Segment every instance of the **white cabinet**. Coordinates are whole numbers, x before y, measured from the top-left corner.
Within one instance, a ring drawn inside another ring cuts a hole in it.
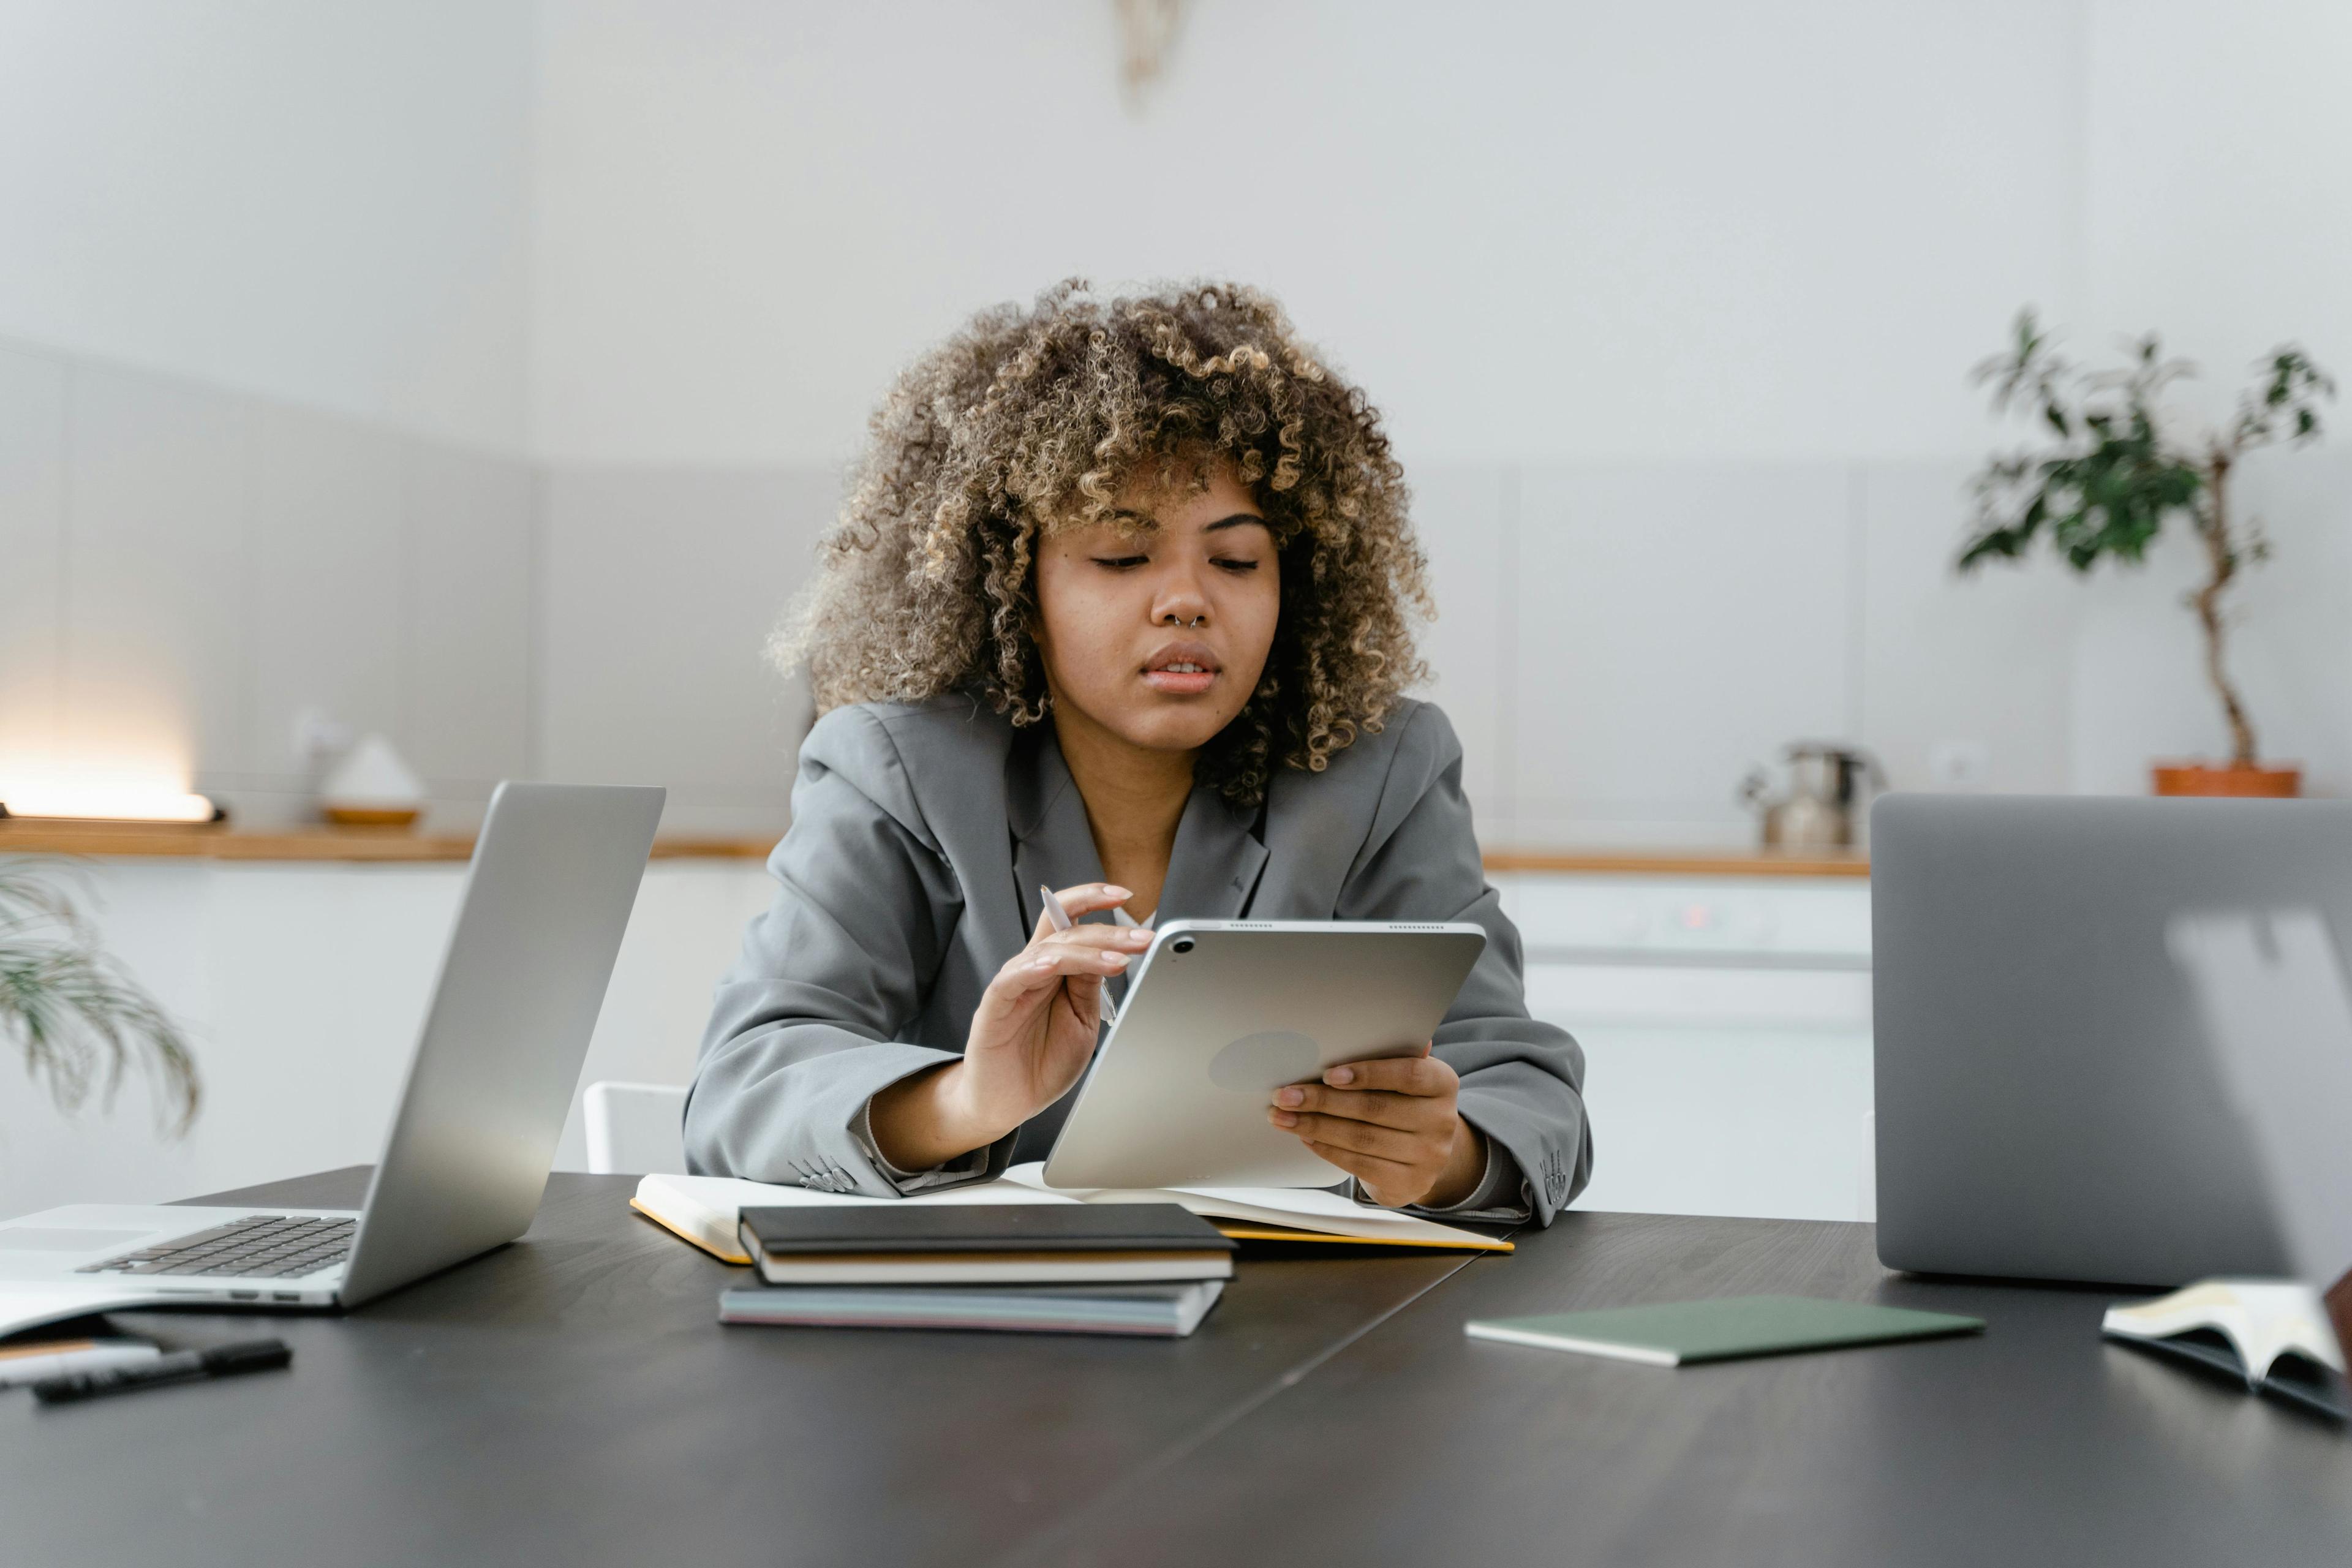
[[[1654,1212],[1853,1218],[1864,1213],[1871,1089],[1867,883],[1860,879],[1511,874],[1496,877],[1527,942],[1529,1009],[1573,1032],[1586,1050],[1597,1165],[1583,1207]],[[280,864],[123,858],[100,863],[93,873],[110,946],[192,1029],[207,1093],[203,1115],[185,1141],[160,1141],[139,1088],[129,1085],[113,1111],[61,1118],[15,1062],[0,1062],[0,1216],[70,1201],[157,1201],[375,1159],[451,925],[463,865]],[[686,1082],[714,985],[772,887],[758,861],[659,860],[648,868],[582,1078]],[[585,1154],[576,1104],[557,1163],[576,1168]]]
[[[1570,1030],[1585,1048],[1596,1171],[1578,1206],[1602,1210],[1842,1219],[1869,1218],[1871,1156],[1866,1118],[1872,1104],[1868,886],[1863,879],[1616,877],[1576,874],[1511,874],[1495,878],[1526,942],[1529,1012]]]
[[[124,858],[98,862],[89,874],[109,949],[188,1027],[205,1086],[204,1109],[185,1139],[161,1138],[137,1080],[127,1084],[110,1115],[96,1102],[63,1117],[14,1060],[0,1059],[0,1217],[70,1202],[160,1202],[376,1159],[451,930],[466,868],[463,864],[270,863]],[[660,859],[647,867],[581,1078],[687,1082],[716,982],[738,952],[746,922],[767,903],[773,885],[758,860]],[[585,1167],[577,1092],[556,1160],[558,1169]]]

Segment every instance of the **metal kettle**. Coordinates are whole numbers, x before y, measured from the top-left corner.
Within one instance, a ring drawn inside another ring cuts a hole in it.
[[[1801,742],[1790,744],[1784,754],[1788,788],[1777,797],[1770,795],[1771,780],[1761,766],[1751,771],[1739,785],[1738,798],[1759,814],[1762,843],[1768,848],[1814,849],[1863,847],[1866,837],[1869,798],[1886,788],[1885,775],[1874,757],[1862,748],[1828,742]]]

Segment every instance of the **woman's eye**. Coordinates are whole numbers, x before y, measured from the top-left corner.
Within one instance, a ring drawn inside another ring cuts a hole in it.
[[[1255,560],[1219,558],[1213,563],[1221,568],[1236,573],[1255,572],[1260,563]]]
[[[1115,571],[1127,571],[1147,563],[1150,558],[1144,554],[1115,557],[1094,557],[1095,564]]]

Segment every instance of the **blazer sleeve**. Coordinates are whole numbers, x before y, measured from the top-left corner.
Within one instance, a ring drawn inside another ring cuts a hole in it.
[[[1567,1031],[1528,1016],[1520,937],[1486,879],[1461,779],[1462,749],[1442,710],[1423,702],[1406,715],[1370,834],[1349,871],[1337,912],[1339,919],[1471,921],[1486,930],[1487,944],[1433,1038],[1433,1051],[1460,1075],[1459,1112],[1515,1163],[1518,1183],[1538,1223],[1547,1225],[1589,1182],[1592,1155],[1583,1097],[1584,1053]],[[1497,1184],[1491,1172],[1480,1195]]]
[[[880,1196],[898,1195],[903,1187],[882,1171],[865,1132],[866,1104],[878,1089],[957,1056],[896,1038],[919,1014],[961,910],[961,890],[922,820],[889,737],[872,713],[848,707],[824,716],[803,745],[790,828],[768,862],[778,887],[772,906],[750,926],[740,955],[719,986],[690,1089],[682,1131],[689,1171]],[[1000,1173],[1010,1141],[955,1173],[975,1180]]]

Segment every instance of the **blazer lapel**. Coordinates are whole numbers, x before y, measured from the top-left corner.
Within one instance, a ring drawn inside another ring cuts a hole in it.
[[[885,710],[881,720],[928,834],[924,841],[937,849],[950,868],[962,899],[957,939],[982,959],[982,981],[1027,941],[1007,824],[1030,766],[1022,760],[1026,736],[972,696],[908,710]]]
[[[1162,927],[1174,919],[1235,919],[1249,908],[1266,861],[1268,852],[1255,832],[1256,814],[1235,809],[1213,789],[1195,788],[1180,821],[1155,923]]]
[[[1049,726],[1041,726],[1023,736],[1008,760],[1006,796],[1024,941],[1041,912],[1040,885],[1057,888],[1105,879],[1083,801]],[[1233,807],[1213,790],[1202,788],[1192,793],[1179,824],[1154,924],[1180,918],[1234,919],[1248,910],[1268,857],[1257,832],[1257,815]]]
[[[1007,799],[1016,889],[1022,917],[1022,942],[1026,942],[1043,910],[1039,887],[1059,889],[1105,879],[1083,803],[1049,725],[1034,727],[1008,762]]]

